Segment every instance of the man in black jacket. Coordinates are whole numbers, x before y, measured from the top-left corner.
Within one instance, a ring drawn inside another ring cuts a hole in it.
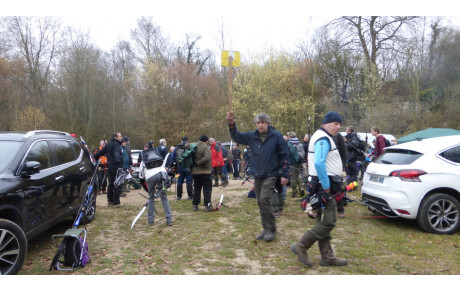
[[[257,129],[249,132],[239,132],[236,126],[234,113],[227,112],[227,118],[231,138],[236,142],[240,144],[245,144],[251,146],[251,164],[250,171],[254,176],[254,189],[259,208],[263,230],[256,238],[259,240],[271,241],[275,238],[276,232],[276,223],[271,200],[277,177],[281,176],[280,181],[280,185],[286,185],[289,177],[289,151],[287,143],[284,140],[282,134],[270,125],[270,117],[266,114],[262,113],[257,115],[254,120]]]
[[[108,186],[107,191],[108,207],[120,207],[120,197],[122,185],[115,187],[114,183],[117,175],[117,170],[123,168],[123,159],[121,145],[123,138],[120,132],[115,132],[117,133],[113,133],[112,137],[108,144],[94,156],[97,158],[102,155],[107,155],[107,168]]]
[[[356,164],[358,156],[359,150],[358,150],[360,143],[359,137],[357,135],[354,131],[354,128],[351,126],[347,126],[346,131],[347,135],[345,136],[346,140],[347,156],[348,156],[347,163],[345,169],[346,173],[348,177],[347,182],[357,181],[357,178],[359,171]]]

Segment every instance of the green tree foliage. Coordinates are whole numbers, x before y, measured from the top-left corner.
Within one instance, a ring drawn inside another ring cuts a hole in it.
[[[109,52],[102,51],[92,43],[89,34],[78,33],[60,25],[59,19],[52,17],[0,17],[0,130],[52,129],[73,132],[83,136],[90,146],[97,146],[99,139],[118,131],[130,137],[132,148],[140,148],[148,141],[166,138],[171,146],[179,142],[183,134],[195,141],[203,133],[225,142],[229,139],[228,128],[224,117],[227,110],[228,79],[227,70],[216,65],[214,56],[209,49],[200,49],[200,35],[185,34],[185,39],[177,44],[171,43],[151,17],[141,17],[128,40],[122,40]],[[325,112],[336,109],[344,117],[345,125],[352,125],[360,131],[368,130],[373,125],[378,125],[384,131],[397,136],[427,127],[448,127],[460,129],[460,30],[444,23],[443,18],[409,17],[352,16],[337,18],[300,47],[298,53],[272,52],[254,57],[242,55],[241,67],[233,69],[233,108],[240,130],[254,130],[253,117],[263,111],[271,116],[273,125],[282,132],[295,131],[299,137],[308,131],[308,118],[311,117],[311,131],[318,127]],[[222,49],[226,42],[222,29]]]
[[[281,132],[294,131],[299,134],[308,132],[308,116],[314,116],[315,108],[315,104],[311,95],[311,84],[300,63],[296,63],[293,57],[282,53],[276,53],[272,52],[267,59],[246,65],[242,65],[234,81],[233,101],[234,111],[237,116],[239,128],[242,130],[250,130],[254,128],[253,120],[255,115],[262,112],[267,113],[272,119],[272,125]]]
[[[17,118],[12,130],[17,131],[23,131],[40,130],[48,128],[49,121],[47,117],[43,111],[39,108],[35,108],[29,105],[26,106],[26,107],[18,112]]]

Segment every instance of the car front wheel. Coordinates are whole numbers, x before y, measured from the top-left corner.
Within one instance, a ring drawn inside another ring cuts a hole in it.
[[[82,223],[83,225],[88,224],[94,220],[96,213],[96,203],[97,195],[98,183],[96,182],[93,187],[91,192],[90,199],[87,206],[85,207],[82,219]]]
[[[0,275],[9,275],[16,274],[20,269],[25,259],[27,252],[27,242],[26,237],[22,229],[16,224],[8,220],[0,219]]]
[[[419,225],[424,231],[436,234],[452,234],[460,227],[460,204],[456,199],[449,195],[441,193],[435,193],[426,198],[421,205],[417,219]]]

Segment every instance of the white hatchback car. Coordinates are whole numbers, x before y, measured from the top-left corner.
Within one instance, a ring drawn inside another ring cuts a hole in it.
[[[385,148],[384,153],[368,166],[363,179],[362,196],[363,201],[372,210],[377,211],[390,217],[398,217],[410,219],[416,219],[420,227],[425,231],[438,234],[453,234],[460,226],[460,135],[454,136],[439,137],[410,142]]]

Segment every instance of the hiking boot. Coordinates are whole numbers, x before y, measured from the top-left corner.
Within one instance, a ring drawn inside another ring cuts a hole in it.
[[[181,200],[182,197],[177,196],[176,199],[177,200]]]
[[[225,187],[229,185],[229,184],[228,180],[227,180],[223,182],[218,186],[222,186]]]
[[[313,266],[308,256],[307,251],[316,241],[316,240],[311,237],[308,232],[303,235],[303,236],[300,241],[296,243],[291,245],[291,250],[294,254],[298,256],[299,260],[304,264],[309,267]]]
[[[115,208],[119,208],[122,206],[119,204],[113,204],[113,207]]]
[[[298,194],[293,192],[291,197],[294,198],[297,196],[297,195]]]
[[[263,231],[257,236],[256,237],[257,240],[259,240],[263,239],[265,235],[267,232],[266,228],[265,230],[264,228]]]
[[[330,239],[328,240],[319,240],[318,243],[319,248],[321,255],[320,265],[325,266],[342,266],[347,265],[347,260],[342,258],[338,258],[334,256],[330,241]]]
[[[113,205],[113,202],[108,202],[108,207],[113,207],[114,203]]]
[[[275,238],[276,234],[276,229],[271,229],[273,230],[267,230],[266,234],[264,235],[263,240],[270,242],[271,241]]]
[[[213,206],[211,205],[213,204],[209,204],[209,206],[205,206],[205,210],[203,211],[208,212],[213,212],[215,210]]]
[[[165,224],[168,226],[173,226],[173,225],[172,221],[170,221]]]
[[[198,211],[198,205],[193,205],[193,211]]]
[[[153,226],[154,224],[154,222],[148,222],[149,227],[150,226]]]
[[[127,195],[127,194],[122,192],[121,194],[120,192],[120,197],[126,197]]]

